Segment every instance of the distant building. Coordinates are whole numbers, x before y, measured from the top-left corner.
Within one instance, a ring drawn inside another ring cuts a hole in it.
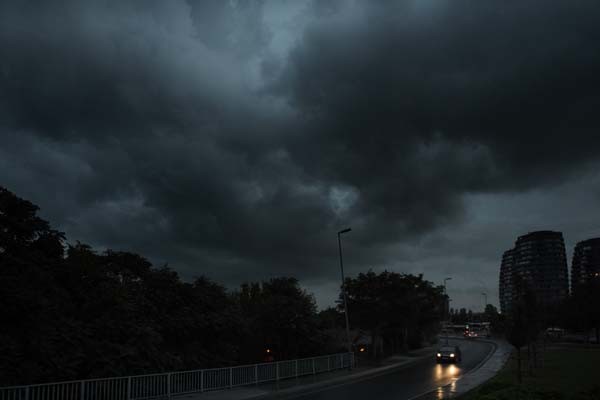
[[[577,243],[574,250],[572,262],[571,275],[571,291],[572,295],[576,296],[584,285],[592,279],[600,279],[600,238],[593,238]]]
[[[501,267],[499,287],[501,308],[503,313],[509,312],[516,295],[512,284],[513,280],[517,275],[529,284],[534,291],[537,303],[544,309],[559,303],[568,296],[568,270],[563,236],[561,232],[547,231],[537,231],[518,237],[514,248],[504,253]]]
[[[514,265],[514,250],[511,249],[504,252],[500,269],[499,288],[499,296],[501,313],[508,313],[511,305],[513,296],[512,289],[512,273]]]

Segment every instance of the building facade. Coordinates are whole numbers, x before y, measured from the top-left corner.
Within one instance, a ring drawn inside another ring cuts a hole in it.
[[[584,286],[592,280],[595,279],[600,279],[600,238],[593,238],[578,243],[575,247],[572,260],[571,275],[571,292],[573,296],[577,296]]]
[[[513,285],[514,280],[517,276],[529,285],[534,291],[537,304],[543,309],[551,308],[567,298],[569,291],[568,270],[563,236],[561,232],[549,231],[539,231],[528,233],[517,238],[514,248],[504,253],[501,269],[499,286],[501,309],[504,314],[509,312],[516,295]]]
[[[499,286],[499,298],[500,308],[502,313],[508,313],[511,305],[513,296],[512,273],[514,265],[514,250],[511,249],[504,252],[500,269]]]

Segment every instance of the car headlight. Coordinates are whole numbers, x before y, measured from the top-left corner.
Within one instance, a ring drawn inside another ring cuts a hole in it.
[[[437,357],[441,357],[441,353],[437,353]]]
[[[454,357],[455,355],[456,354],[452,353],[451,352],[450,357]]]

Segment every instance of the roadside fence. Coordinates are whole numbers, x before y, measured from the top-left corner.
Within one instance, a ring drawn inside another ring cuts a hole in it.
[[[348,368],[354,366],[354,353],[342,353],[316,357],[240,366],[131,376],[48,383],[23,386],[0,387],[0,400],[131,400],[168,399],[174,396],[187,394],[226,389],[241,386],[253,385]]]

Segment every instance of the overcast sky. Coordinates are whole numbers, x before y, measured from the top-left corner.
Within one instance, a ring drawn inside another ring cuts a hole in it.
[[[339,1],[78,1],[66,2],[3,1],[0,6],[0,184],[41,207],[41,213],[73,243],[78,240],[96,247],[139,252],[158,265],[166,262],[187,280],[202,274],[233,287],[245,281],[292,274],[315,295],[321,308],[333,304],[340,284],[336,231],[351,226],[343,241],[347,275],[371,269],[421,274],[439,284],[446,276],[453,307],[483,308],[482,291],[497,305],[497,282],[502,252],[511,247],[517,236],[538,229],[562,230],[570,257],[575,242],[600,235],[600,1],[475,1],[471,0]]]

